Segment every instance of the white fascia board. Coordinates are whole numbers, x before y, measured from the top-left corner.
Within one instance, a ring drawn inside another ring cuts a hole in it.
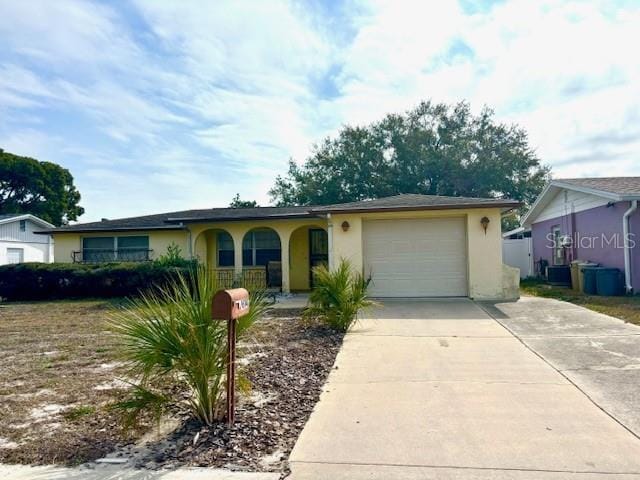
[[[16,221],[26,220],[30,220],[39,225],[48,228],[55,228],[54,225],[39,218],[31,214],[22,214],[16,216],[0,220],[0,224],[12,223]]]
[[[624,201],[628,201],[640,199],[640,197],[633,195],[621,195],[587,187],[579,186],[557,180],[552,180],[545,188],[538,197],[531,208],[523,218],[521,222],[523,226],[530,227],[542,209],[546,206],[545,202],[551,195],[556,193],[556,189],[565,189],[598,196],[615,202]]]
[[[554,187],[553,182],[549,182],[545,187],[533,204],[529,210],[523,217],[521,221],[521,225],[525,227],[530,227],[532,222],[536,217],[540,209],[544,208],[545,204],[542,203],[547,200],[551,194],[557,193],[554,191],[550,193],[551,189]]]
[[[552,181],[551,184],[558,187],[579,192],[598,196],[615,201],[623,201],[624,199],[621,195],[592,188],[565,183],[561,181]]]

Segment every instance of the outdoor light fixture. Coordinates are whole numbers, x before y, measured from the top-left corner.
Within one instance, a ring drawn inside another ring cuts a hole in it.
[[[485,216],[481,218],[480,222],[484,231],[486,236],[486,232],[491,219]]]
[[[347,232],[349,230],[350,226],[349,222],[345,221],[343,221],[341,225],[341,227],[344,232]]]

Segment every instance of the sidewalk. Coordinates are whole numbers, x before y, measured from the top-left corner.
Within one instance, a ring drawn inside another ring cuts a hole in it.
[[[70,468],[51,466],[44,466],[34,467],[19,465],[0,465],[0,478],[10,480],[157,480],[278,480],[280,473],[267,473],[233,472],[226,470],[206,468],[183,468],[169,471],[165,470],[154,471],[146,470],[124,469],[114,465],[97,466],[93,468]]]

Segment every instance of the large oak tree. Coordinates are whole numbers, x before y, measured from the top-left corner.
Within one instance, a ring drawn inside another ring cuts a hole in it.
[[[327,204],[370,199],[404,193],[477,197],[501,197],[519,200],[528,205],[532,203],[549,178],[549,168],[542,165],[529,144],[526,132],[516,125],[506,125],[495,121],[493,111],[485,107],[478,115],[472,114],[469,104],[464,101],[453,106],[424,102],[404,114],[391,114],[379,121],[363,127],[344,126],[335,138],[327,138],[315,148],[302,166],[290,161],[287,176],[278,176],[270,194],[277,206],[294,205]]]
[[[13,213],[29,213],[39,217],[55,225],[61,225],[76,219],[84,213],[84,209],[78,205],[81,197],[74,184],[72,175],[69,171],[54,163],[36,160],[32,158],[15,155],[0,149],[0,214]]]

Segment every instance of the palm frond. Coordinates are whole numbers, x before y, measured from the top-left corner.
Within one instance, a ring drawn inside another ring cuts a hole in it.
[[[119,339],[122,356],[129,369],[129,375],[139,380],[141,385],[151,385],[168,381],[181,383],[190,393],[190,403],[195,416],[207,425],[219,417],[220,405],[224,394],[227,359],[227,345],[226,322],[212,319],[212,300],[219,287],[215,277],[202,266],[189,275],[180,276],[166,287],[148,292],[144,294],[113,314],[109,326]],[[249,313],[239,321],[237,331],[239,336],[243,335],[264,312],[266,308],[264,293],[252,291]],[[129,406],[142,405],[148,397],[151,406],[153,397],[136,389]],[[129,408],[133,416],[143,409]]]

